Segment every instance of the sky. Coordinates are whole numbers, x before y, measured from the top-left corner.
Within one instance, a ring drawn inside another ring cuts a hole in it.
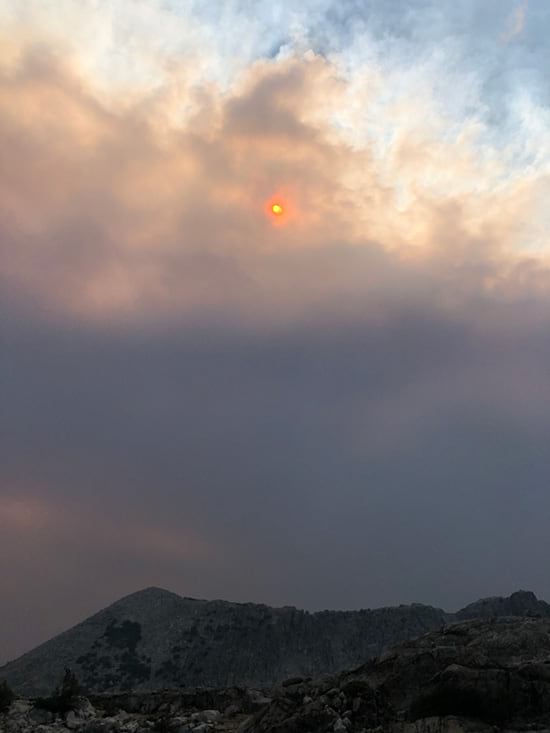
[[[0,0],[0,598],[0,663],[12,658],[128,593],[153,584],[192,597],[343,610],[420,601],[453,610],[480,597],[528,589],[549,600],[550,508],[550,184],[550,4],[545,0],[50,0]]]

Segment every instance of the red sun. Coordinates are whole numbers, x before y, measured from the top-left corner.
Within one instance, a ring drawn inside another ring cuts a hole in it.
[[[272,225],[278,228],[285,226],[295,219],[296,212],[292,197],[282,191],[275,191],[268,199],[264,201],[263,209],[265,215]]]

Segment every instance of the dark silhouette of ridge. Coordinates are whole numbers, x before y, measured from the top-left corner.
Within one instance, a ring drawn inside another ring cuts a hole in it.
[[[186,598],[161,588],[149,587],[124,597],[75,626],[0,668],[0,679],[5,678],[16,692],[27,695],[43,695],[51,692],[66,667],[75,671],[84,688],[90,691],[144,690],[186,686],[224,687],[234,685],[265,688],[292,676],[314,676],[356,667],[401,642],[415,638],[448,624],[469,619],[512,616],[550,617],[550,606],[529,591],[519,591],[506,598],[497,597],[478,600],[453,614],[424,604],[353,611],[323,611],[312,613],[291,607],[275,608],[260,604]]]

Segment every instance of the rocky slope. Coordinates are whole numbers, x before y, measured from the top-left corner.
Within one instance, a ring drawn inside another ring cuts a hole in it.
[[[505,617],[454,624],[403,645],[354,671],[310,681],[297,680],[284,684],[274,691],[270,705],[242,726],[241,733],[323,733],[327,731],[357,733],[368,731],[393,731],[400,733],[482,731],[509,730],[550,730],[550,621],[546,619],[526,619]]]
[[[381,657],[351,671],[309,679],[296,678],[287,680],[268,692],[236,688],[168,691],[100,695],[78,699],[72,710],[57,716],[40,709],[29,700],[17,700],[6,715],[0,717],[0,730],[4,733],[66,733],[71,730],[81,733],[313,733],[474,733],[550,731],[550,619],[495,617],[487,619],[455,623],[398,646]]]
[[[481,604],[479,615],[510,613],[548,616],[550,607],[530,593],[520,592],[508,598],[475,604],[454,615],[432,607],[418,605],[347,612],[329,611],[310,613],[290,607],[276,609],[260,605],[189,599],[160,589],[150,588],[122,599],[83,622],[0,669],[0,680],[5,678],[17,693],[29,695],[47,695],[58,682],[65,667],[70,667],[88,691],[157,689],[200,686],[221,687],[236,685],[248,687],[269,687],[286,678],[294,676],[315,676],[357,666],[403,640],[414,638],[471,613]]]

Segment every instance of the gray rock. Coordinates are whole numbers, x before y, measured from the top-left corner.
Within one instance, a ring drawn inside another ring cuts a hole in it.
[[[228,718],[231,718],[238,714],[241,710],[241,706],[240,706],[236,704],[232,704],[228,706],[227,706],[224,711],[224,716]]]
[[[84,723],[80,730],[83,733],[118,733],[120,727],[115,719],[109,718],[105,719],[93,720]]]
[[[37,725],[41,725],[53,723],[55,717],[53,713],[47,710],[37,707],[33,707],[30,711],[28,716],[31,723]]]
[[[12,702],[10,710],[10,715],[14,716],[26,714],[29,712],[32,707],[32,704],[29,700],[17,699]]]
[[[219,720],[221,716],[220,711],[211,709],[212,710],[207,710],[201,711],[200,715],[200,719],[205,722],[209,723],[213,723]]]
[[[74,711],[69,711],[65,717],[65,726],[72,730],[77,728],[81,726],[82,722]]]
[[[94,707],[88,698],[84,697],[79,697],[76,702],[75,707],[75,711],[80,718],[84,719],[94,717],[96,713]]]
[[[171,725],[171,729],[172,733],[191,733],[192,727],[185,718],[179,717],[172,720]]]
[[[137,720],[130,720],[126,719],[120,724],[120,728],[123,733],[137,733],[140,728],[140,722]]]

